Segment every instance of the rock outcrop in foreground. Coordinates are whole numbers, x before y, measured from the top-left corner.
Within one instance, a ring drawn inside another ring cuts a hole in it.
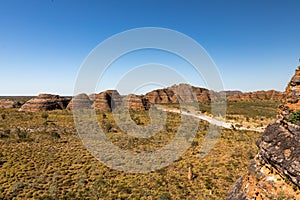
[[[257,145],[259,149],[258,154],[249,167],[248,174],[238,180],[233,187],[228,196],[228,199],[232,200],[265,199],[300,199],[300,144],[299,146],[300,138],[300,117],[295,125],[295,121],[291,122],[291,118],[296,112],[300,110],[300,66],[299,66],[287,87],[280,106],[279,107],[278,120],[268,126],[257,142]]]
[[[45,111],[59,109],[65,109],[69,103],[70,102],[70,98],[60,97],[59,95],[45,94],[40,94],[35,98],[31,99],[24,104],[19,110],[21,111],[36,112],[41,111]]]

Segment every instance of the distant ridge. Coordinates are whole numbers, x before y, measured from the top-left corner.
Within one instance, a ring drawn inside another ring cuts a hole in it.
[[[227,100],[241,101],[262,100],[279,100],[283,98],[283,93],[278,91],[272,90],[265,91],[247,92],[244,93],[240,91],[226,91],[216,92],[204,88],[192,86],[188,84],[176,84],[169,87],[151,91],[143,95],[137,95],[133,94],[125,95],[120,95],[117,90],[108,90],[95,94],[88,95],[84,94],[76,95],[72,100],[66,97],[62,97],[57,95],[43,94],[28,101],[21,107],[20,111],[30,111],[30,112],[51,110],[56,109],[64,109],[66,108],[72,110],[74,105],[78,106],[82,105],[82,108],[87,108],[90,106],[99,111],[111,111],[113,108],[124,105],[128,105],[129,109],[136,110],[147,110],[154,104],[167,104],[178,103],[183,101],[188,102],[208,102],[214,99],[219,98],[223,95],[226,95]],[[66,105],[70,103],[70,105]]]

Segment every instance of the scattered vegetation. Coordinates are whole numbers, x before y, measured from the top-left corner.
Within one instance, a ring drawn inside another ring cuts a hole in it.
[[[228,192],[233,183],[241,176],[247,172],[247,166],[256,153],[257,149],[255,143],[260,134],[255,132],[228,130],[223,130],[220,138],[210,153],[204,157],[200,157],[199,154],[209,126],[206,122],[200,122],[197,133],[190,148],[177,160],[166,167],[154,172],[141,174],[135,173],[128,173],[114,170],[107,167],[96,159],[86,150],[76,132],[71,111],[62,110],[36,113],[17,112],[17,109],[0,109],[1,116],[6,115],[5,120],[0,120],[0,199],[131,199],[225,199]],[[112,114],[108,112],[97,112],[98,122],[111,142],[123,149],[138,152],[155,151],[170,142],[176,133],[181,119],[179,115],[172,113],[166,113],[166,123],[163,128],[150,138],[135,138],[130,136],[130,132],[124,132],[116,123]],[[276,103],[269,102],[269,104],[263,102],[243,103],[232,102],[228,104],[228,113],[244,115],[250,121],[255,117],[270,117],[276,108]],[[140,126],[146,126],[152,123],[147,111],[131,111],[129,117]],[[260,105],[264,110],[257,115],[259,109],[250,109],[251,105]],[[189,166],[192,166],[192,179],[188,180]],[[129,120],[124,116],[120,116],[124,121]],[[242,111],[241,107],[246,107],[246,111]],[[48,125],[44,126],[46,120]]]

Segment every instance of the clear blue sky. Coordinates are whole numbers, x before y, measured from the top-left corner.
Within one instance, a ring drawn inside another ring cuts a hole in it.
[[[89,0],[85,1],[67,0],[0,0],[0,95],[36,95],[42,92],[54,93],[64,95],[72,95],[74,85],[80,66],[91,50],[104,40],[113,35],[129,29],[141,27],[162,27],[176,30],[190,36],[203,46],[214,60],[221,74],[226,89],[248,91],[274,89],[283,91],[299,63],[300,53],[300,1],[296,0],[280,1],[268,1],[264,0],[252,1],[213,1],[135,0],[101,0],[97,1]],[[100,88],[107,89],[114,86],[111,82],[109,73]],[[189,82],[196,85],[202,84],[191,75]],[[122,71],[121,64],[115,71]],[[181,73],[186,70],[182,66]]]

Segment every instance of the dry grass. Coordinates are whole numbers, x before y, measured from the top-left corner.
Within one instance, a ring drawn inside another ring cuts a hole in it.
[[[110,169],[90,155],[77,135],[74,127],[72,115],[67,111],[54,111],[48,112],[48,119],[42,118],[42,113],[24,113],[11,108],[10,110],[1,110],[0,114],[5,114],[5,119],[0,119],[0,199],[128,199],[224,199],[235,180],[247,172],[247,166],[256,153],[255,143],[260,133],[223,130],[220,138],[212,151],[204,158],[199,158],[199,152],[208,127],[208,123],[200,122],[198,131],[192,145],[178,160],[166,167],[157,171],[143,174],[122,172]],[[149,150],[149,145],[154,150],[161,147],[170,141],[176,132],[181,117],[172,113],[168,114],[167,123],[163,130],[149,139],[132,139],[131,147],[128,144],[129,136],[121,132],[114,122],[111,113],[97,113],[99,124],[106,130],[106,134],[115,144],[122,148],[134,151],[139,150]],[[149,118],[146,112],[131,112],[131,117],[140,125],[149,124]],[[193,166],[193,175],[192,180],[187,179],[189,166]]]

